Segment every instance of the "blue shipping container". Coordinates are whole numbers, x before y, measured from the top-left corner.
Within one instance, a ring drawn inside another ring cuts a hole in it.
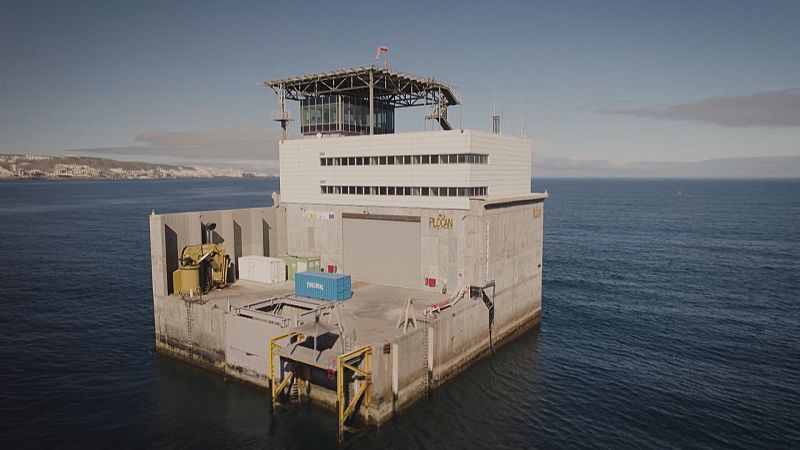
[[[295,289],[296,295],[306,297],[323,300],[334,301],[339,301],[348,299],[352,297],[351,282],[351,277],[348,275],[311,271],[299,272],[295,274]]]

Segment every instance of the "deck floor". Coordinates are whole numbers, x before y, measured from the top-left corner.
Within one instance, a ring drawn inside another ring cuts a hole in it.
[[[347,332],[354,330],[356,341],[362,344],[393,340],[403,334],[403,328],[397,326],[409,298],[415,299],[413,305],[421,326],[424,310],[427,305],[442,302],[454,293],[443,294],[439,291],[421,290],[354,280],[352,284],[353,294],[351,299],[339,302],[339,315]],[[198,303],[195,307],[208,308],[226,308],[228,304],[232,306],[244,306],[279,296],[294,294],[294,281],[270,285],[244,280],[240,280],[224,289],[214,290],[204,295],[202,304]],[[318,302],[323,305],[330,302]],[[409,324],[409,330],[414,329]],[[333,350],[340,349],[338,345]]]

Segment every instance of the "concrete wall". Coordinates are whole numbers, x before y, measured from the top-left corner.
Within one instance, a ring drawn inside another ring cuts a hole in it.
[[[320,194],[320,185],[387,186],[409,186],[488,187],[489,195],[496,196],[524,194],[530,192],[531,166],[531,140],[523,138],[468,130],[406,133],[341,137],[337,136],[314,137],[288,140],[280,144],[281,193],[284,203],[349,204],[369,206],[388,206],[463,209],[469,209],[469,199],[465,197],[441,197]],[[320,157],[449,154],[480,153],[489,155],[489,164],[453,164],[358,166],[321,166]]]
[[[217,223],[211,240],[223,246],[234,263],[230,276],[235,278],[237,256],[252,255],[268,256],[274,251],[278,253],[285,244],[281,242],[278,230],[281,213],[275,208],[254,208],[248,209],[150,215],[151,265],[153,287],[154,317],[157,347],[208,368],[224,370],[226,356],[226,322],[223,308],[206,308],[171,297],[172,289],[172,273],[178,266],[178,254],[184,246],[202,243],[202,224]]]
[[[404,216],[417,216],[421,217],[420,230],[421,251],[420,262],[421,272],[416,284],[406,286],[415,288],[440,290],[445,279],[450,291],[456,290],[463,280],[467,251],[471,252],[470,264],[477,264],[478,250],[474,243],[476,239],[486,239],[483,229],[478,230],[474,224],[472,229],[467,227],[476,219],[466,220],[469,211],[459,210],[393,207],[371,207],[367,208],[356,206],[284,203],[281,207],[286,209],[287,225],[287,248],[290,255],[320,257],[322,266],[335,265],[340,273],[348,273],[343,261],[343,250],[342,213],[370,214]],[[441,215],[452,220],[453,228],[431,228],[430,219]],[[437,278],[437,284],[435,288],[426,287],[423,280],[427,277]],[[467,234],[470,229],[481,234],[478,238]],[[386,254],[386,262],[391,261],[391,255]]]
[[[225,315],[226,327],[226,351],[225,356],[228,369],[238,372],[239,376],[253,383],[265,386],[269,386],[268,373],[268,347],[266,343],[273,337],[287,332],[287,330],[275,325],[230,313]]]
[[[543,198],[536,201],[520,204],[490,205],[493,209],[484,208],[484,215],[479,217],[470,226],[475,226],[475,232],[468,232],[477,239],[474,249],[468,251],[468,255],[476,255],[474,264],[468,257],[468,281],[474,285],[481,285],[490,280],[495,280],[494,317],[492,340],[499,343],[537,323],[541,313],[541,299],[543,227]],[[489,339],[489,317],[487,307],[479,300],[465,299],[453,310],[446,310],[432,323],[429,338],[432,342],[433,358],[432,372],[434,385],[438,385],[455,375],[491,349]],[[477,236],[481,227],[485,228],[485,238],[482,243],[478,243]],[[473,207],[485,207],[479,201]],[[491,297],[491,289],[487,289],[487,294]]]
[[[475,186],[489,186],[489,196],[507,196],[525,194],[530,192],[531,178],[532,147],[531,140],[509,135],[501,135],[482,132],[469,131],[469,147],[472,152],[489,155],[489,165],[469,165],[471,183]]]
[[[235,266],[231,274],[235,274],[238,257],[250,255],[267,256],[285,253],[285,237],[281,236],[279,224],[286,212],[274,208],[259,208],[150,215],[151,257],[154,295],[167,295],[173,292],[171,276],[173,270],[178,269],[178,254],[185,246],[203,243],[203,224],[216,223],[217,227],[212,233],[212,242],[223,246]]]

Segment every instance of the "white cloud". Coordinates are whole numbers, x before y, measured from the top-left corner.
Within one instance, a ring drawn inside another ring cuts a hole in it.
[[[710,123],[725,127],[800,127],[800,89],[781,90],[764,92],[743,96],[727,96],[710,98],[697,101],[673,105],[660,108],[647,107],[637,108],[603,108],[595,110],[600,113],[621,114],[642,117],[661,119]]]
[[[208,108],[203,108],[197,107],[191,110],[191,115],[197,117],[209,117],[215,114]]]
[[[71,152],[89,154],[154,156],[192,160],[278,160],[278,149],[279,133],[259,130],[251,130],[231,129],[229,130],[213,130],[194,132],[157,132],[141,134],[135,137],[135,142],[142,144],[134,146],[74,149],[68,150]]]

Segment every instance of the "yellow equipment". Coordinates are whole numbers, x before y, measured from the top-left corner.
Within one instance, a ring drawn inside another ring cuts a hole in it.
[[[179,268],[173,272],[173,284],[174,292],[185,298],[189,298],[209,292],[212,288],[223,288],[227,285],[228,269],[230,265],[230,258],[225,253],[224,247],[216,244],[204,244],[200,245],[190,245],[183,248],[179,256]]]

